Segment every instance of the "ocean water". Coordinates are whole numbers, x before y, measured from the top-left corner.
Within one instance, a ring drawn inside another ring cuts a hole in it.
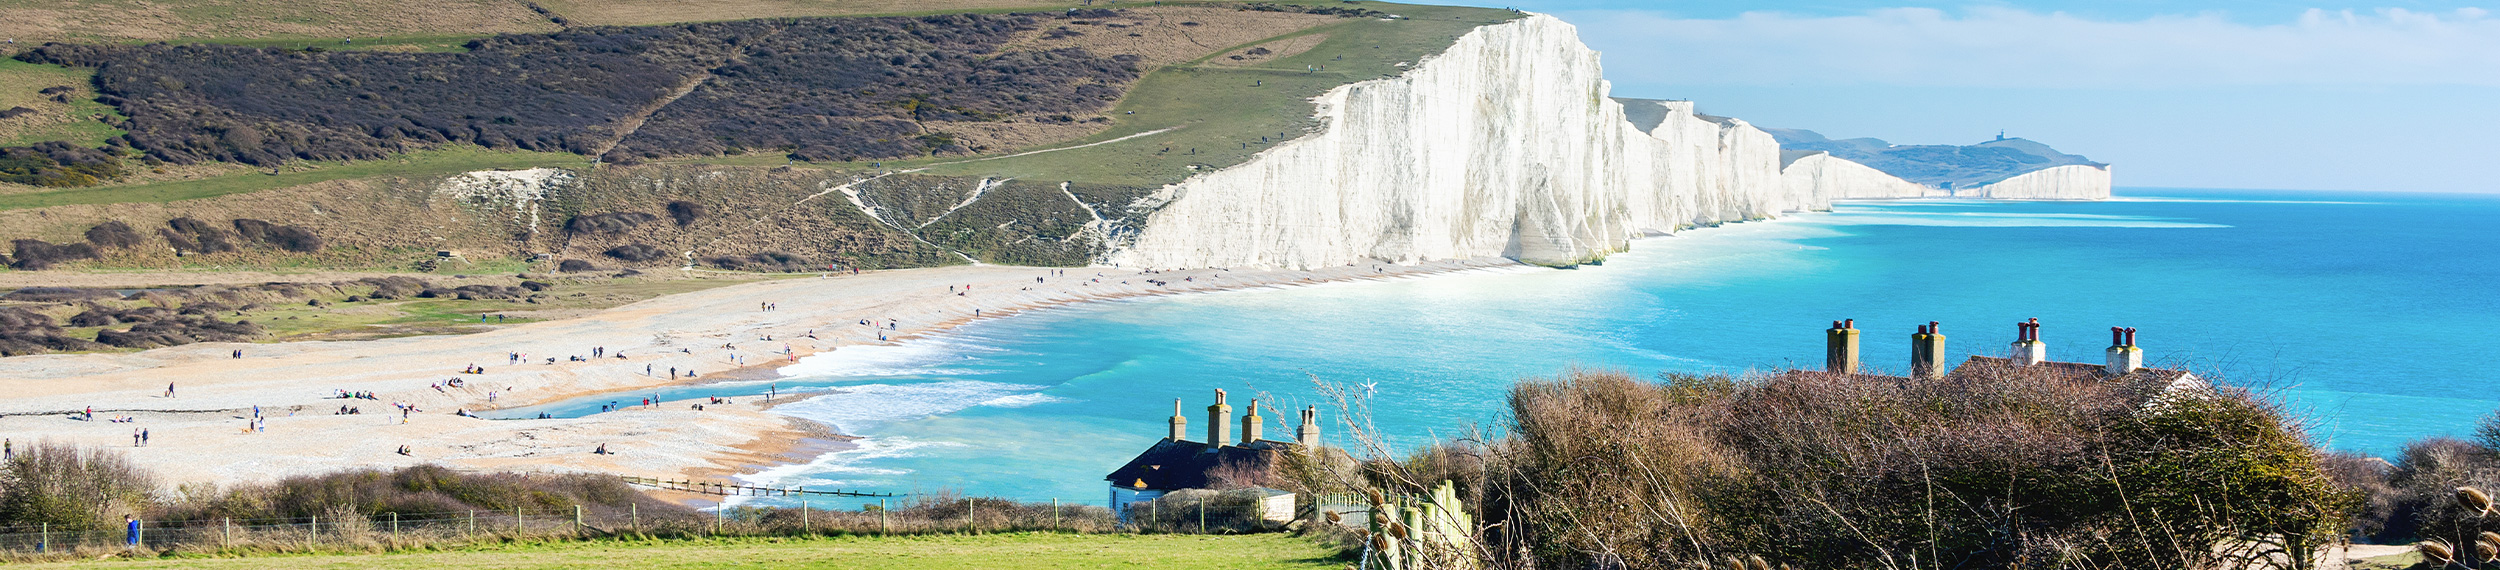
[[[1833,319],[1857,319],[1869,368],[1901,370],[1914,326],[1941,320],[1955,363],[1967,354],[2001,354],[2021,319],[2040,318],[2053,360],[2101,363],[2109,326],[2136,326],[2150,365],[2185,367],[2275,396],[2308,421],[2317,440],[2333,448],[2390,456],[2410,438],[2469,433],[2477,419],[2500,407],[2500,373],[2485,362],[2500,353],[2500,197],[2377,193],[2258,192],[2136,188],[2106,203],[1899,201],[1842,204],[1832,211],[1643,240],[1603,264],[1571,270],[1509,269],[1422,278],[1092,303],[979,322],[942,336],[895,346],[846,348],[792,365],[781,382],[701,386],[662,391],[669,398],[825,389],[828,394],[777,409],[866,437],[859,448],[749,477],[778,484],[917,492],[949,490],[1030,500],[1104,501],[1104,474],[1163,435],[1174,398],[1185,399],[1192,434],[1203,437],[1212,390],[1230,390],[1237,412],[1253,394],[1268,394],[1282,413],[1267,412],[1270,438],[1290,438],[1294,409],[1319,402],[1315,381],[1370,391],[1373,428],[1404,445],[1500,424],[1510,383],[1582,366],[1633,372],[1733,372],[1821,366],[1822,331]],[[584,399],[543,408],[564,415],[595,412],[602,399]],[[1323,424],[1332,436],[1345,431],[1329,409]]]

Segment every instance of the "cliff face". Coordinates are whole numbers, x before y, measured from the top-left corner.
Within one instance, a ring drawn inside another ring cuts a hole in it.
[[[1781,170],[1786,190],[1793,194],[1820,195],[1835,199],[1877,199],[1939,197],[1950,196],[1948,192],[1907,181],[1867,166],[1817,151],[1793,151],[1782,151],[1786,160]]]
[[[2111,196],[2111,173],[2108,166],[2066,165],[2030,172],[1977,188],[1958,190],[1953,194],[1957,197],[2000,199],[2043,200],[2102,200]]]
[[[1632,237],[1827,206],[1827,198],[1787,188],[1779,173],[1777,141],[1742,121],[1696,115],[1688,102],[1649,102],[1655,125],[1637,125],[1626,118],[1624,104],[1608,98],[1596,53],[1580,43],[1570,25],[1542,15],[1476,29],[1403,75],[1340,86],[1317,99],[1320,133],[1282,144],[1242,164],[1164,187],[1143,204],[1156,211],[1139,227],[1114,239],[1104,263],[1153,268],[1255,266],[1310,268],[1374,259],[1394,262],[1498,256],[1554,266],[1582,262],[1622,249]]]

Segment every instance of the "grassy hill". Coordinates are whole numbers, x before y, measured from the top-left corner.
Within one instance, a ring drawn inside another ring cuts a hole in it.
[[[453,248],[483,263],[545,271],[564,259],[584,259],[605,267],[675,267],[683,256],[649,260],[601,257],[612,248],[640,244],[727,260],[771,258],[778,267],[820,267],[827,263],[896,268],[977,261],[1042,265],[1081,265],[1099,253],[1104,232],[1150,213],[1129,208],[1138,197],[1197,172],[1230,166],[1314,128],[1310,98],[1343,84],[1396,75],[1474,28],[1520,16],[1508,10],[1334,1],[1117,3],[1069,13],[1070,3],[981,0],[942,3],[751,1],[693,7],[682,1],[491,3],[444,2],[393,16],[369,5],[328,15],[305,15],[305,4],[234,0],[167,9],[96,0],[23,6],[23,0],[0,0],[0,8],[46,17],[11,22],[22,40],[46,37],[103,43],[168,39],[273,48],[320,58],[336,50],[455,51],[484,33],[550,33],[570,26],[666,24],[674,20],[963,12],[1038,13],[1035,24],[1002,41],[999,54],[1069,49],[1134,63],[1142,72],[1114,100],[1091,112],[992,113],[976,109],[900,115],[930,133],[914,144],[943,151],[917,158],[804,161],[785,148],[745,148],[723,131],[720,146],[694,140],[707,120],[680,105],[738,105],[736,92],[694,89],[579,135],[539,130],[537,151],[508,148],[492,126],[452,143],[424,143],[392,133],[378,144],[341,140],[369,127],[313,126],[343,115],[314,114],[270,133],[300,133],[295,149],[368,149],[418,143],[374,160],[252,160],[263,165],[124,159],[127,175],[98,186],[58,189],[0,184],[0,239],[72,243],[98,224],[121,222],[137,229],[143,242],[172,218],[253,219],[304,227],[343,247],[317,252],[241,251],[200,256],[149,245],[101,248],[95,258],[52,265],[69,269],[218,267],[389,270]],[[10,61],[0,65],[0,102],[27,100],[35,113],[0,123],[0,136],[22,144],[55,139],[90,148],[134,123],[97,100],[92,70]],[[434,186],[460,171],[565,168],[578,183],[519,212],[480,202],[447,203]],[[152,107],[154,117],[211,116],[194,135],[149,135],[185,150],[172,156],[246,156],[220,150],[227,122],[289,110],[248,95],[227,106]],[[625,235],[544,239],[573,216],[655,214],[672,201],[706,204],[719,218],[752,224],[655,225]],[[551,145],[595,135],[623,141],[645,118],[674,134],[632,165],[594,162],[592,155],[620,143]],[[807,137],[806,128],[775,124],[769,107],[755,107],[737,120]],[[116,85],[188,85],[216,92],[214,75],[181,80],[124,78]],[[96,28],[94,14],[129,8],[142,15],[123,28]],[[31,91],[55,83],[77,86],[64,103]],[[441,227],[421,233],[400,226],[416,219]]]
[[[750,566],[774,568],[814,568],[856,570],[950,570],[971,568],[1067,569],[1086,568],[1291,570],[1340,568],[1344,565],[1333,552],[1306,539],[1274,534],[1235,536],[1162,535],[1097,535],[1021,533],[1017,534],[818,538],[563,542],[508,544],[427,552],[150,559],[124,561],[18,564],[27,568],[86,568],[102,566],[119,569],[359,568],[429,570],[446,568],[593,569],[627,566],[649,570]]]

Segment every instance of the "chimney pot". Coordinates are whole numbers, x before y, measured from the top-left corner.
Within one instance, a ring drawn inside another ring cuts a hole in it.
[[[1263,417],[1258,414],[1258,400],[1254,398],[1250,403],[1247,410],[1247,414],[1242,417],[1241,444],[1246,446],[1260,440],[1262,436],[1263,424]]]
[[[1835,322],[1835,327],[1827,332],[1827,371],[1838,374],[1849,375],[1856,374],[1859,361],[1859,332],[1853,328],[1853,319]]]
[[[1920,332],[1914,335],[1912,340],[1911,375],[1918,378],[1933,378],[1942,376],[1940,361],[1944,352],[1945,336],[1937,332],[1940,328],[1938,322],[1932,321],[1928,324],[1920,326]]]
[[[1207,442],[1210,447],[1220,447],[1226,445],[1226,440],[1230,438],[1229,429],[1231,407],[1225,403],[1226,392],[1221,389],[1216,389],[1216,403],[1207,407],[1209,419],[1208,437]]]
[[[1168,439],[1175,441],[1187,440],[1187,421],[1183,413],[1182,399],[1176,398],[1174,402],[1174,414],[1168,419],[1169,427]]]
[[[2143,367],[2142,351],[2134,345],[2133,328],[2113,327],[2113,334],[2118,336],[2117,342],[2107,350],[2107,362],[2104,372],[2111,376],[2125,375]]]

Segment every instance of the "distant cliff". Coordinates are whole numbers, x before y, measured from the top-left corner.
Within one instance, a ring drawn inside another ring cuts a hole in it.
[[[1802,155],[1820,152],[1837,159],[1862,165],[1903,181],[1948,192],[1938,194],[1959,197],[2023,199],[2106,199],[2109,194],[2109,166],[2084,157],[2060,152],[2044,144],[2020,138],[2001,138],[1973,145],[1895,145],[1875,138],[1831,139],[1810,130],[1766,128],[1780,143],[1784,152]]]

